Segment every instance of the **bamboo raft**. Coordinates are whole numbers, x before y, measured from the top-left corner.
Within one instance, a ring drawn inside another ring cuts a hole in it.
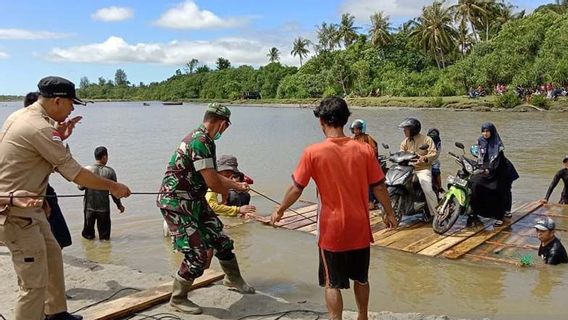
[[[538,217],[549,216],[555,220],[557,227],[556,234],[559,238],[568,240],[568,206],[556,205],[543,205],[536,201],[521,204],[513,210],[511,219],[505,219],[503,226],[493,227],[494,220],[482,218],[482,225],[465,228],[465,217],[460,217],[454,226],[443,235],[435,234],[430,223],[425,223],[417,218],[411,217],[404,217],[398,228],[394,230],[387,230],[378,210],[371,211],[370,218],[370,223],[374,241],[372,245],[394,249],[425,256],[444,258],[455,260],[462,259],[477,262],[482,261],[518,265],[522,265],[521,260],[526,260],[536,266],[543,266],[542,260],[537,256],[539,242],[533,227]],[[294,210],[297,212],[285,211],[284,218],[275,226],[280,228],[305,232],[313,234],[317,234],[317,205],[310,205]],[[258,216],[254,219],[266,224],[271,218]]]

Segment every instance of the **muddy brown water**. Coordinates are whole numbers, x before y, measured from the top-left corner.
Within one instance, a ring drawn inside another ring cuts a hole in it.
[[[490,264],[477,264],[423,257],[382,248],[373,248],[370,279],[372,289],[370,309],[374,311],[417,312],[475,318],[512,319],[561,319],[565,317],[565,301],[568,296],[568,266],[546,268],[542,270]],[[568,113],[460,112],[445,110],[390,109],[352,109],[352,120],[359,118],[367,120],[368,132],[378,141],[387,143],[396,151],[403,134],[397,126],[405,117],[414,116],[422,120],[423,130],[433,127],[440,129],[443,142],[442,169],[444,178],[458,169],[446,152],[459,152],[453,145],[457,140],[469,146],[477,140],[482,122],[494,121],[505,144],[507,156],[513,161],[522,178],[514,183],[514,203],[542,198],[552,176],[561,165],[561,159],[568,151],[566,134]],[[128,184],[134,192],[157,192],[168,159],[182,137],[200,123],[205,105],[162,106],[159,102],[144,107],[141,103],[95,103],[85,107],[77,107],[74,114],[85,116],[68,142],[77,160],[84,165],[93,163],[93,148],[104,144],[109,150],[109,163],[117,172],[119,180]],[[233,107],[232,125],[218,142],[218,154],[233,154],[238,157],[241,170],[254,178],[255,189],[279,200],[290,183],[290,175],[304,147],[323,138],[322,132],[310,109],[255,107]],[[253,222],[228,228],[227,232],[235,241],[241,268],[249,281],[262,291],[282,297],[292,302],[323,301],[322,291],[317,285],[317,253],[315,239],[312,235],[291,231],[273,229]],[[113,214],[112,242],[86,241],[81,239],[82,217],[82,200],[78,198],[61,198],[60,203],[73,234],[74,245],[65,249],[63,253],[100,262],[126,265],[142,271],[168,274],[177,268],[181,257],[172,253],[168,240],[162,237],[161,215],[155,206],[155,196],[134,195],[124,201],[127,211],[124,215]],[[78,194],[75,186],[55,174],[51,180],[59,194]],[[253,203],[258,206],[260,214],[270,214],[274,205],[259,196],[253,196]],[[8,115],[19,107],[21,103],[0,103],[0,119],[5,120]],[[315,191],[312,182],[301,198],[315,201]],[[356,308],[351,293],[345,293],[346,308]],[[228,225],[239,224],[238,219],[225,219]],[[551,199],[558,200],[560,186]]]

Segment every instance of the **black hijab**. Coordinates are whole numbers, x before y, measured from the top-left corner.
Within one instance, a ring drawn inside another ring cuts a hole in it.
[[[504,150],[504,146],[495,126],[493,123],[488,122],[481,125],[481,131],[488,130],[490,131],[491,135],[489,139],[485,139],[482,135],[478,140],[479,149],[480,155],[478,159],[479,163],[483,163],[486,155],[487,155],[490,165],[498,157],[500,152]]]

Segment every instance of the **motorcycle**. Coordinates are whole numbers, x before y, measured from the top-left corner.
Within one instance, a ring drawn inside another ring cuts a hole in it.
[[[401,222],[403,216],[411,216],[420,214],[424,217],[428,217],[429,213],[428,208],[424,194],[422,190],[418,179],[414,173],[414,167],[411,163],[417,160],[420,157],[414,153],[399,151],[401,152],[390,153],[388,159],[393,163],[386,174],[386,183],[392,207],[398,222]],[[419,148],[423,150],[428,149],[428,145],[424,145]],[[389,145],[383,145],[387,150]]]
[[[463,154],[459,156],[449,151],[449,154],[461,167],[455,176],[450,175],[447,179],[448,190],[444,194],[442,203],[438,208],[433,220],[433,229],[437,234],[442,234],[450,230],[457,220],[460,215],[466,215],[469,210],[469,206],[471,191],[468,183],[471,176],[477,173],[478,167],[477,161],[465,157],[465,149],[462,143],[456,142],[455,146],[461,149]],[[477,157],[473,147],[469,150],[473,156]]]

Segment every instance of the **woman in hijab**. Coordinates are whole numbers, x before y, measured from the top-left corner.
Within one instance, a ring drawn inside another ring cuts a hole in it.
[[[511,190],[512,182],[518,178],[519,176],[513,165],[504,155],[504,145],[493,123],[484,123],[481,128],[482,135],[478,140],[479,153],[478,164],[483,173],[473,175],[470,181],[472,189],[471,205],[474,215],[469,217],[468,224],[470,225],[476,222],[478,214],[480,216],[496,219],[495,226],[502,226],[506,212],[510,210],[511,200]]]

